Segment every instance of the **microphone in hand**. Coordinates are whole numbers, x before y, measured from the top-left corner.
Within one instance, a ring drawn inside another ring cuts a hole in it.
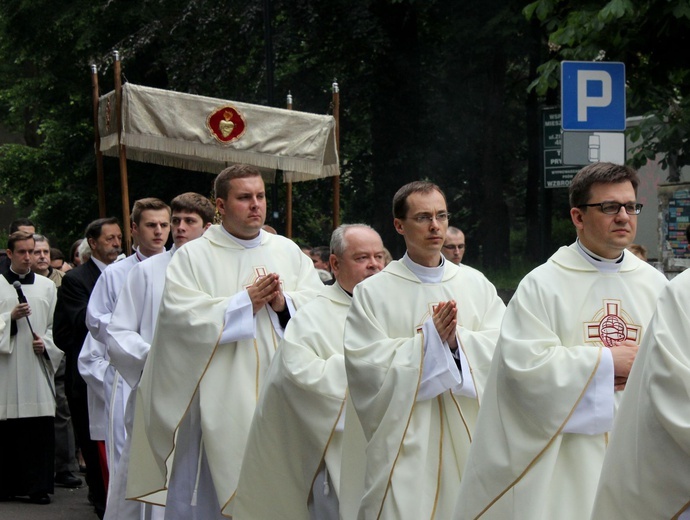
[[[28,303],[26,298],[22,290],[21,283],[18,281],[13,281],[13,285],[18,295],[18,299],[20,304]],[[27,323],[32,334],[33,337],[35,334],[32,327],[28,316],[26,316]]]

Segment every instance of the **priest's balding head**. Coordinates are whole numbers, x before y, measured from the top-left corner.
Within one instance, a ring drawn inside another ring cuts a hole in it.
[[[358,283],[382,270],[384,266],[385,253],[381,237],[373,228],[364,224],[343,224],[333,232],[330,245],[330,261],[331,269],[339,285],[347,292],[351,294]]]

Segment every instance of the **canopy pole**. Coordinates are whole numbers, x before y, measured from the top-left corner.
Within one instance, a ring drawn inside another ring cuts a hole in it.
[[[335,139],[336,149],[338,156],[338,160],[340,160],[340,132],[339,109],[339,87],[337,81],[334,81],[332,85],[333,99],[333,114],[335,121]],[[340,225],[340,188],[339,175],[337,175],[332,177],[333,195],[333,231]]]
[[[120,57],[118,51],[114,51],[114,65],[116,104],[118,129],[119,159],[122,201],[123,225],[124,242],[123,247],[125,254],[130,254],[132,244],[129,203],[128,182],[126,148],[121,141],[121,136],[123,125],[122,98],[121,65]]]
[[[292,194],[293,196],[292,182],[288,181],[286,184],[286,236],[288,238],[292,238],[292,219],[293,201]],[[289,93],[288,91],[286,107],[289,111],[293,109],[293,99],[290,91]]]
[[[95,149],[96,163],[97,183],[99,210],[99,217],[103,219],[106,215],[106,208],[103,165],[103,156],[100,150],[100,138],[98,113],[99,111],[99,90],[97,68],[95,64],[91,64],[92,91],[93,112],[94,124],[94,129]]]

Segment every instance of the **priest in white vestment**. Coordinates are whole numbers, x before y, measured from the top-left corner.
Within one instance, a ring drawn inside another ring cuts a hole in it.
[[[54,462],[54,435],[53,422],[56,410],[54,376],[64,353],[55,346],[52,336],[53,317],[57,296],[55,283],[30,271],[34,245],[33,235],[21,230],[11,234],[8,240],[7,256],[10,262],[8,270],[0,276],[0,500],[5,501],[20,496],[35,504],[50,504],[49,493],[53,493]]]
[[[336,280],[333,285],[325,287],[319,296],[301,308],[289,324],[268,372],[252,422],[235,499],[233,519],[288,518],[295,520],[339,520],[338,501],[344,417],[344,406],[347,384],[342,346],[344,326],[355,285],[383,269],[384,246],[378,233],[365,224],[341,225],[334,231],[331,240],[329,261]],[[270,500],[266,499],[266,488],[272,489]]]
[[[87,338],[79,355],[79,369],[91,392],[99,393],[102,388],[106,406],[105,439],[108,469],[116,468],[126,437],[124,416],[126,404],[132,389],[109,362],[107,351],[107,327],[121,289],[132,267],[150,257],[164,252],[170,229],[170,207],[158,198],[145,198],[135,201],[132,211],[132,235],[138,245],[134,253],[128,257],[107,267],[99,278],[90,296],[86,314],[86,323],[93,340]]]
[[[208,520],[230,516],[248,431],[262,382],[286,324],[294,310],[313,298],[323,287],[309,258],[291,240],[262,231],[266,212],[266,195],[263,181],[257,168],[236,164],[222,171],[215,180],[216,206],[222,217],[222,225],[211,226],[201,238],[186,245],[175,254],[168,267],[157,327],[138,390],[133,433],[131,458],[138,465],[130,469],[126,496],[146,500],[146,496],[167,489],[166,519],[202,518]]]
[[[460,492],[454,519],[485,519],[584,520],[589,518],[618,399],[626,382],[640,342],[653,313],[655,301],[666,283],[666,277],[625,249],[634,239],[640,205],[636,200],[638,177],[632,168],[599,162],[581,169],[570,186],[571,219],[577,231],[577,243],[561,248],[545,263],[523,278],[506,311]]]
[[[448,519],[452,513],[483,392],[484,385],[505,307],[492,284],[475,269],[447,261],[441,254],[449,218],[445,197],[438,186],[427,182],[413,182],[399,189],[393,200],[394,226],[404,238],[408,250],[401,260],[392,262],[379,274],[357,285],[345,327],[344,338],[345,363],[349,390],[355,414],[346,413],[345,443],[353,430],[363,433],[366,451],[344,448],[341,487],[341,517],[345,519]]]
[[[604,520],[621,517],[630,520],[667,519],[690,520],[690,270],[686,270],[671,281],[659,298],[655,314],[650,323],[618,411],[603,467],[591,519]]]
[[[174,244],[170,251],[154,256],[146,261],[137,263],[130,271],[117,299],[116,305],[107,328],[108,336],[107,354],[111,365],[121,376],[132,390],[127,401],[125,415],[125,427],[126,439],[117,467],[111,469],[110,487],[104,520],[115,520],[163,518],[163,511],[137,501],[130,501],[125,498],[131,446],[131,438],[136,392],[154,333],[164,285],[166,269],[174,253],[185,244],[200,237],[213,221],[215,209],[208,198],[196,193],[184,193],[171,200],[171,227]],[[164,506],[164,496],[156,502],[158,506]]]

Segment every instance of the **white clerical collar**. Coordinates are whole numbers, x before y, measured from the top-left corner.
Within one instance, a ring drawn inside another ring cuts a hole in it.
[[[169,251],[167,252],[171,255],[169,256],[173,256],[178,249],[176,245],[173,242],[173,245]]]
[[[97,266],[101,272],[104,271],[107,266],[108,265],[98,259],[94,256],[90,256],[93,261]]]
[[[445,258],[441,254],[441,262],[439,266],[433,267],[426,267],[419,264],[410,259],[410,258],[406,252],[401,261],[404,265],[424,283],[440,283],[442,280],[445,268]]]
[[[592,265],[599,271],[603,273],[616,273],[620,271],[622,263],[624,252],[617,258],[611,259],[604,258],[594,253],[585,247],[578,238],[576,241],[580,254]]]
[[[259,234],[255,238],[247,240],[239,238],[233,235],[224,228],[221,223],[221,228],[225,234],[231,238],[239,244],[248,249],[251,249],[257,247],[261,244],[262,238],[263,230],[260,230]]]
[[[18,273],[12,269],[11,265],[9,268],[9,270],[21,280],[25,279],[31,272],[30,268],[25,274]]]

